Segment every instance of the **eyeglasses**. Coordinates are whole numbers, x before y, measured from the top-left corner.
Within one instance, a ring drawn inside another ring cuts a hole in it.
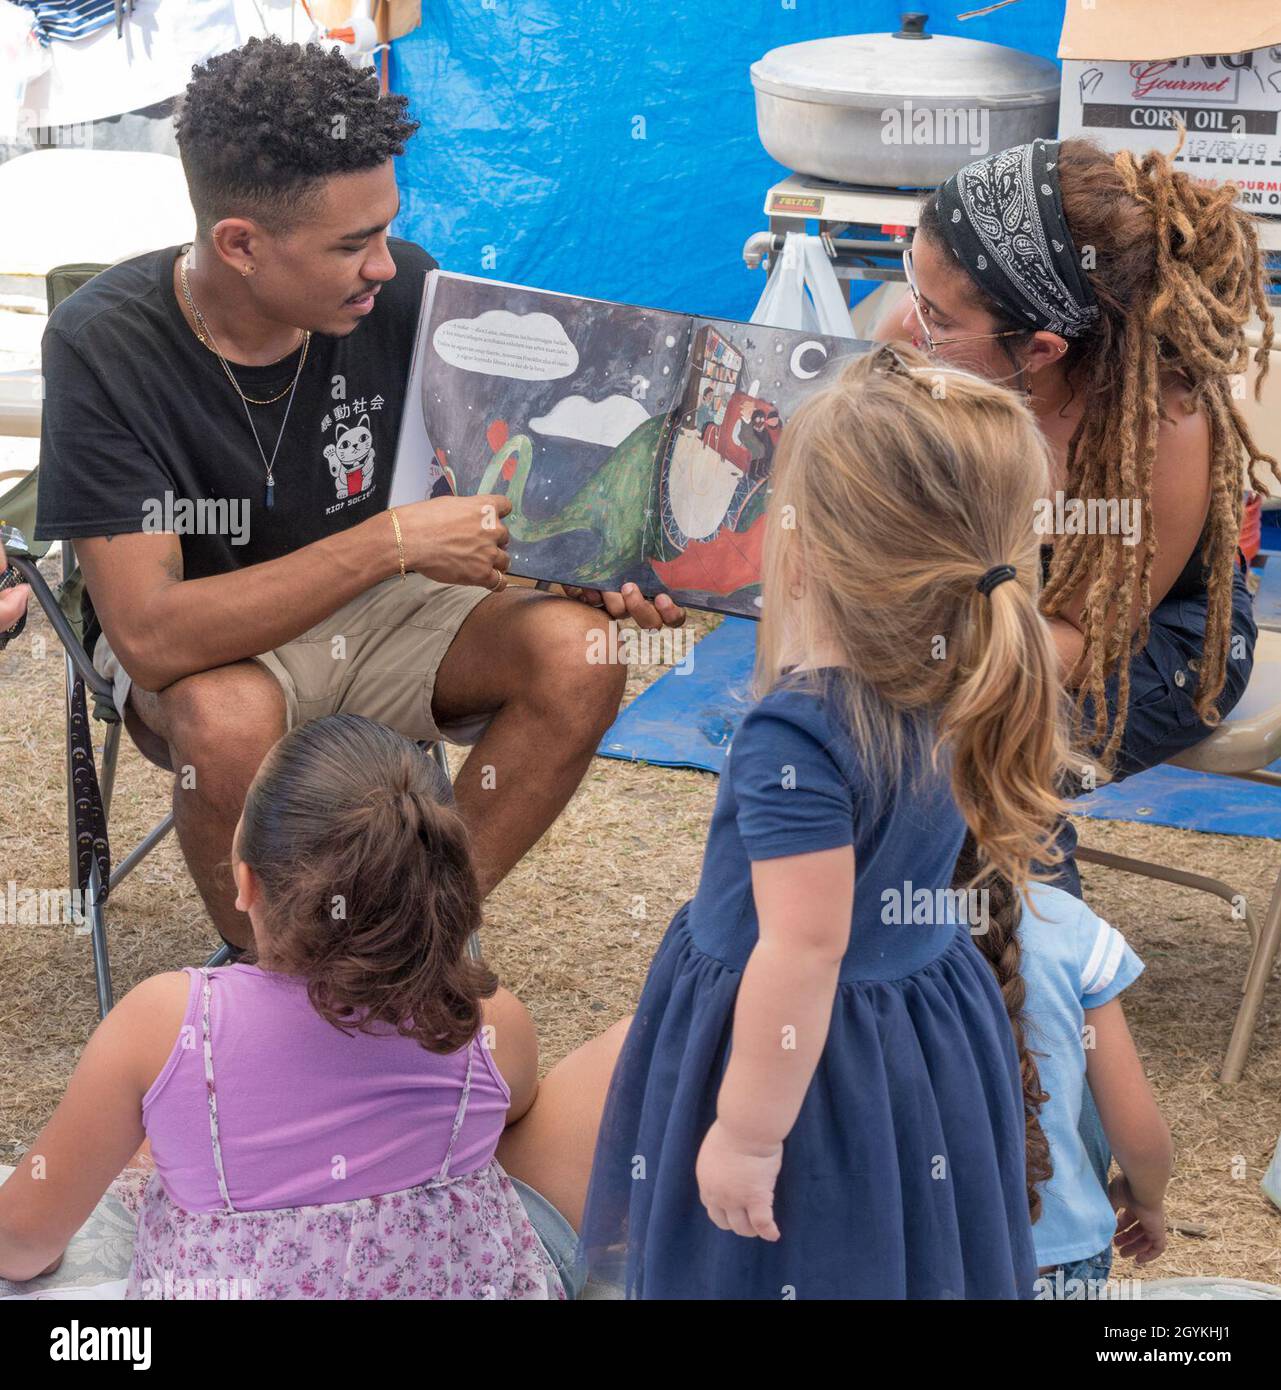
[[[906,282],[911,296],[916,317],[927,344],[931,351],[943,345],[977,340],[1001,338],[1008,336],[1018,336],[1023,330],[1018,329],[986,334],[976,334],[945,338],[935,337],[931,332],[923,311],[923,302],[916,283],[912,260],[911,247],[906,247],[903,252],[902,259]]]

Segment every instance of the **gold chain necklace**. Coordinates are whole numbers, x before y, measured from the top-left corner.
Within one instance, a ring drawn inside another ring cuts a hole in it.
[[[195,304],[190,292],[187,273],[190,247],[188,247],[181,262],[180,277],[184,298],[195,322],[197,338],[215,353],[224,371],[243,403],[248,421],[266,473],[265,507],[270,510],[274,505],[274,465],[287,423],[297,385],[306,359],[311,335],[310,330],[303,330],[304,335],[300,359],[290,386],[274,397],[263,400],[247,397],[236,380],[211,331]],[[265,454],[249,406],[271,404],[283,398],[287,393],[289,397],[280,429],[270,462]]]
[[[181,282],[184,299],[196,325],[196,335],[199,341],[217,356],[224,370],[242,399],[256,405],[264,405],[277,402],[292,390],[292,385],[276,395],[265,400],[249,397],[242,391],[228,364],[218,348],[209,327],[195,304],[190,292],[187,273],[190,246],[188,247],[180,267]],[[303,330],[303,354],[299,364],[299,373],[306,358],[311,335],[310,330]]]

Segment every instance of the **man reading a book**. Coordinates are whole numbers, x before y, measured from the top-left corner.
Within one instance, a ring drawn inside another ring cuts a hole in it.
[[[87,585],[86,641],[135,742],[174,771],[174,822],[187,863],[218,932],[236,946],[250,939],[226,862],[245,793],[265,752],[293,724],[339,711],[367,715],[414,737],[475,745],[454,786],[485,892],[539,839],[570,797],[620,702],[627,668],[590,663],[593,630],[628,614],[648,628],[684,621],[672,599],[574,591],[567,597],[506,585],[506,498],[449,496],[388,509],[391,476],[425,273],[436,264],[418,245],[387,236],[399,202],[392,161],[416,128],[401,97],[380,95],[375,76],[320,48],[254,40],[196,69],[179,116],[178,139],[198,227],[194,245],[149,253],[106,269],[57,307],[45,335],[38,538],[74,538]]]

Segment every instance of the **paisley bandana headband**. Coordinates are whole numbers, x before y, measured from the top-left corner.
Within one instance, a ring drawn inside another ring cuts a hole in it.
[[[983,290],[1029,330],[1047,330],[1071,339],[1084,335],[1098,317],[1097,301],[1083,271],[1063,213],[1058,172],[1058,142],[1039,140],[1002,151],[962,168],[938,188],[937,201],[943,236],[956,258]]]

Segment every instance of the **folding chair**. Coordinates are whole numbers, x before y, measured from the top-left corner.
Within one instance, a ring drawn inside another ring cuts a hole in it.
[[[1220,1075],[1220,1081],[1230,1084],[1240,1080],[1267,984],[1281,947],[1281,873],[1277,878],[1261,927],[1242,892],[1214,878],[1142,860],[1079,846],[1076,853],[1079,860],[1196,889],[1224,899],[1243,915],[1252,945],[1243,993]],[[1281,756],[1281,661],[1260,657],[1256,660],[1247,690],[1232,712],[1208,738],[1169,761],[1174,765],[1205,773],[1281,787],[1281,775],[1266,769]]]
[[[77,578],[73,548],[64,542],[62,583],[55,594],[37,568],[38,546],[25,555],[10,544],[9,558],[31,588],[63,647],[65,663],[67,809],[70,877],[76,923],[89,927],[100,1017],[114,1004],[107,947],[105,908],[109,894],[171,830],[172,813],[155,826],[113,871],[107,829],[123,720],[114,708],[112,686],[94,668],[81,640],[78,606],[82,584]],[[94,698],[94,717],[107,723],[100,775],[93,754],[86,691]],[[14,506],[7,497],[0,505],[0,512],[12,526]],[[65,609],[75,604],[74,619]],[[173,770],[150,757],[167,771]]]
[[[0,519],[24,538],[8,542],[8,558],[31,586],[33,598],[40,604],[65,652],[67,810],[70,881],[77,925],[88,927],[92,948],[99,1014],[104,1017],[114,1003],[107,942],[106,906],[110,895],[174,827],[170,812],[112,870],[109,838],[109,820],[124,712],[115,709],[113,687],[94,667],[85,645],[80,603],[84,586],[71,542],[62,540],[62,579],[55,593],[36,566],[52,543],[33,541],[38,483],[37,468],[0,500]],[[56,267],[46,278],[50,310],[105,266],[84,264]],[[107,724],[99,770],[92,747],[92,723],[96,719]],[[425,745],[448,783],[451,777],[443,743]],[[166,756],[138,747],[149,762],[167,772],[174,772]],[[218,966],[232,957],[231,948],[224,943],[207,961]],[[478,956],[479,946],[473,938],[468,951]],[[94,698],[90,712],[87,694]]]

